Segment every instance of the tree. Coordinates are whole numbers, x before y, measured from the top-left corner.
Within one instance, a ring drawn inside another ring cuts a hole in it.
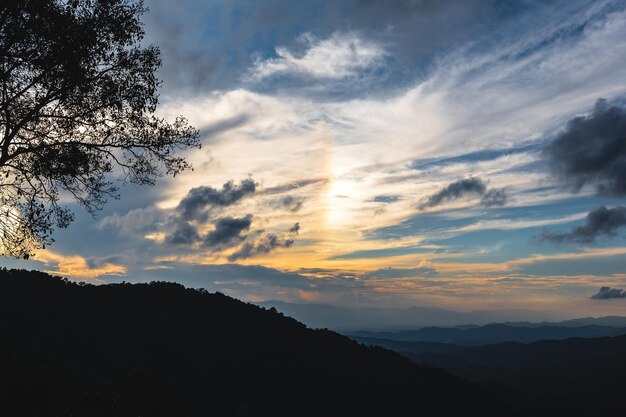
[[[94,215],[109,198],[118,198],[118,187],[111,177],[118,173],[120,182],[152,185],[160,175],[175,175],[191,167],[175,151],[199,146],[198,133],[182,116],[170,123],[154,115],[158,100],[157,90],[160,83],[155,74],[161,63],[157,47],[141,45],[144,33],[139,17],[146,11],[141,0],[13,0],[1,2],[0,10],[0,254],[27,258],[35,250],[53,242],[51,234],[55,227],[67,227],[75,215],[63,202],[72,197]]]

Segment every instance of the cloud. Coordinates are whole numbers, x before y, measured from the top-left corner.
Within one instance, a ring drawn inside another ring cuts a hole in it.
[[[481,195],[485,194],[487,188],[485,184],[481,179],[472,177],[451,183],[444,188],[429,197],[426,202],[420,205],[420,209],[435,207],[447,201],[458,199],[469,194]]]
[[[158,74],[164,81],[165,93],[174,94],[188,93],[200,89],[208,89],[211,85],[216,71],[222,64],[222,57],[207,52],[204,44],[193,41],[202,35],[203,25],[198,25],[200,17],[208,15],[209,11],[208,5],[196,0],[181,0],[177,2],[162,0],[146,0],[145,3],[149,10],[141,19],[146,25],[147,43],[157,45],[163,57],[163,67],[159,69]]]
[[[224,184],[221,190],[206,186],[202,186],[191,189],[185,197],[181,200],[176,208],[177,213],[183,220],[191,220],[206,221],[208,214],[208,209],[215,207],[224,207],[233,205],[237,203],[245,197],[252,194],[256,191],[257,185],[252,179],[248,178],[241,181],[238,186],[231,180]]]
[[[302,54],[298,54],[283,47],[277,47],[275,51],[278,57],[261,60],[257,60],[250,71],[247,78],[253,81],[258,81],[279,75],[288,75],[321,79],[341,79],[358,76],[360,72],[382,65],[386,54],[382,46],[374,42],[363,39],[355,33],[341,33],[337,32],[325,39],[318,39],[308,33],[300,36],[299,40],[309,48]]]
[[[215,228],[209,232],[202,239],[204,245],[215,248],[231,247],[246,239],[246,236],[242,236],[242,232],[249,230],[252,223],[252,215],[249,214],[241,218],[225,217],[217,219],[214,224]]]
[[[397,45],[394,51],[407,67],[427,67],[437,53],[449,49],[457,42],[475,38],[476,32],[485,30],[485,19],[495,24],[503,22],[501,8],[492,0],[463,1],[457,0],[439,2],[404,0],[348,0],[344,1],[314,0],[299,2],[280,0],[256,0],[251,4],[249,0],[226,0],[222,1],[184,0],[173,2],[166,0],[145,0],[149,11],[142,19],[146,24],[146,42],[160,47],[163,57],[163,65],[158,74],[164,81],[165,97],[189,93],[196,94],[212,89],[221,90],[231,88],[238,83],[252,56],[271,56],[282,65],[285,58],[275,55],[276,45],[281,45],[297,60],[303,60],[303,54],[293,51],[305,41],[293,42],[305,30],[324,40],[332,38],[335,33],[361,33],[369,39],[391,41]]]
[[[375,196],[372,200],[373,202],[384,203],[394,203],[400,200],[401,200],[401,196],[397,195],[377,195],[379,196]]]
[[[143,281],[164,280],[174,280],[190,287],[207,289],[211,291],[219,291],[241,299],[252,301],[273,300],[278,299],[291,302],[316,301],[332,302],[340,299],[342,295],[348,297],[354,296],[355,289],[363,287],[362,283],[350,278],[344,278],[340,272],[329,270],[327,276],[311,276],[294,271],[280,270],[259,265],[245,265],[233,263],[219,264],[199,264],[175,262],[170,261],[159,264],[160,268],[138,271],[135,277]],[[358,300],[362,300],[367,295],[360,295]],[[107,282],[115,279],[107,278]],[[174,269],[176,274],[171,274]]]
[[[600,236],[615,237],[619,229],[626,226],[626,208],[622,207],[608,208],[602,206],[593,210],[587,214],[585,224],[575,228],[570,233],[544,232],[540,237],[541,240],[556,242],[592,243]]]
[[[199,227],[186,221],[175,220],[173,229],[165,236],[165,243],[176,245],[194,245],[200,243],[202,247],[207,247],[213,250],[220,250],[238,245],[248,237],[242,234],[250,229],[252,222],[252,215],[249,214],[241,218],[229,217],[223,217],[216,219],[213,223],[213,229],[209,231],[203,236],[199,231]]]
[[[508,195],[504,189],[500,189],[492,188],[483,195],[481,199],[481,205],[486,207],[497,206],[502,206],[506,204],[508,200]]]
[[[481,196],[480,204],[486,207],[499,206],[506,204],[508,197],[504,189],[500,189],[494,188],[488,189],[486,184],[482,179],[474,177],[459,180],[449,184],[438,192],[428,197],[426,201],[419,206],[420,210],[435,207],[443,204],[446,202],[456,200],[470,195]]]
[[[322,185],[328,182],[328,178],[311,178],[309,179],[299,180],[291,182],[285,184],[281,184],[273,187],[269,187],[264,189],[259,192],[261,194],[279,194],[309,186],[309,185],[320,184]]]
[[[616,288],[606,287],[602,287],[594,294],[589,298],[597,300],[603,300],[621,298],[626,298],[626,290]]]
[[[182,221],[178,220],[178,221],[173,222],[173,227],[171,231],[165,235],[165,241],[166,243],[175,245],[184,244],[190,245],[200,241],[200,235],[196,227],[190,223],[186,221]]]
[[[545,148],[544,152],[548,159],[553,173],[576,192],[586,184],[594,184],[600,194],[626,195],[626,112],[623,108],[608,105],[606,100],[600,99],[596,103],[591,114],[574,118],[568,122],[565,130],[561,133]]]
[[[229,255],[227,259],[232,262],[239,259],[245,259],[260,254],[267,254],[280,247],[285,248],[291,247],[300,228],[298,222],[283,235],[278,235],[274,233],[266,233],[262,230],[251,230],[253,221],[253,214],[247,214],[241,217],[226,216],[215,218],[216,210],[237,204],[244,198],[258,191],[258,184],[251,179],[244,179],[238,186],[231,180],[224,184],[221,190],[206,186],[192,188],[173,210],[164,227],[166,231],[163,241],[168,244],[193,246],[199,249],[207,249],[213,252],[219,252],[242,245],[239,249]],[[302,200],[289,196],[284,196],[272,204],[276,207],[285,208],[293,212],[299,211],[302,206]]]
[[[117,264],[123,257],[122,255],[103,258],[86,258],[77,255],[69,256],[48,250],[42,250],[37,252],[33,259],[43,263],[47,269],[43,271],[56,275],[59,275],[75,279],[86,280],[96,279],[101,276],[107,275],[109,276],[113,275],[118,276],[126,275],[127,271],[125,266]]]
[[[107,228],[117,229],[121,233],[125,235],[131,235],[135,233],[154,229],[158,223],[164,220],[164,212],[160,209],[156,207],[149,207],[147,208],[139,208],[128,211],[126,214],[122,215],[115,213],[99,220],[95,227],[100,230]]]
[[[626,248],[611,248],[589,249],[580,252],[568,253],[559,253],[548,255],[540,255],[534,254],[527,257],[514,259],[508,262],[508,270],[518,274],[534,276],[574,276],[579,277],[602,276],[614,276],[619,277],[626,268]]]
[[[400,269],[388,267],[381,269],[371,271],[362,275],[362,279],[373,279],[396,278],[403,278],[426,277],[433,277],[437,275],[437,271],[431,267],[421,267]]]
[[[291,212],[297,212],[302,208],[303,204],[303,199],[298,199],[292,196],[288,195],[281,198],[273,204],[275,208],[283,208],[288,210]]]
[[[239,249],[228,256],[228,260],[231,262],[241,259],[246,259],[259,254],[267,254],[278,248],[288,248],[293,245],[295,236],[299,233],[300,229],[299,223],[295,223],[284,236],[279,236],[273,233],[269,233],[261,236],[257,241],[244,243]]]
[[[118,264],[127,264],[132,261],[136,260],[134,254],[116,254],[102,257],[90,257],[85,259],[87,267],[95,270],[105,267]]]

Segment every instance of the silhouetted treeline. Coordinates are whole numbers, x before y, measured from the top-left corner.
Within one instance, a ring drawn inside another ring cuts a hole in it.
[[[0,406],[2,414],[26,416],[220,416],[400,416],[515,415],[514,410],[501,406],[496,398],[476,386],[436,369],[416,365],[400,355],[380,348],[368,348],[332,331],[308,329],[302,324],[277,312],[241,302],[219,293],[212,294],[170,283],[92,285],[78,284],[39,272],[0,269]]]

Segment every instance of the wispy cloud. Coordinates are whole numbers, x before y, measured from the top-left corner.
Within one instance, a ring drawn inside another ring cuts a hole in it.
[[[74,279],[85,280],[96,280],[102,276],[124,276],[127,272],[127,268],[118,262],[123,258],[119,255],[102,258],[86,258],[78,255],[68,256],[49,250],[41,250],[36,253],[33,259],[38,262],[42,262],[44,266],[44,270],[54,275],[60,275]]]
[[[318,39],[308,33],[301,35],[299,39],[305,48],[304,52],[299,54],[284,47],[275,48],[277,58],[258,59],[250,70],[246,78],[251,81],[260,81],[267,78],[282,75],[328,79],[340,79],[359,76],[361,72],[381,66],[387,54],[382,46],[376,42],[364,39],[356,33],[337,33],[325,39]]]

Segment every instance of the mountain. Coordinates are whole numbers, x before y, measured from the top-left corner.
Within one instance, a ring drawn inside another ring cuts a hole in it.
[[[222,294],[190,289],[170,283],[92,285],[75,283],[39,272],[0,270],[0,410],[6,415],[35,416],[221,416],[392,416],[515,415],[484,389],[437,369],[417,365],[399,354],[379,348],[369,348],[329,330],[313,330],[273,309],[266,309],[239,301]]]
[[[578,318],[556,322],[536,322],[536,323],[524,321],[525,322],[505,322],[506,325],[518,327],[530,327],[553,326],[575,327],[588,326],[601,326],[619,328],[626,328],[626,317],[618,316],[606,316],[602,317],[590,317]]]
[[[577,337],[593,338],[607,336],[614,336],[626,334],[626,328],[619,329],[613,327],[593,325],[586,325],[575,327],[549,325],[534,327],[522,327],[503,324],[491,324],[486,326],[445,328],[439,327],[429,327],[416,330],[392,332],[374,332],[368,331],[346,332],[343,333],[359,341],[372,338],[380,340],[414,342],[426,342],[444,344],[463,345],[468,346],[494,344],[510,341],[528,343],[540,340],[559,340]],[[374,344],[388,347],[387,345],[374,343]]]
[[[626,404],[623,400],[624,380],[626,373],[626,336],[592,338],[575,338],[557,341],[541,341],[525,344],[514,342],[483,346],[450,348],[447,352],[425,353],[404,353],[416,362],[441,367],[478,383],[496,383],[511,387],[519,399],[524,393],[531,396],[531,401],[547,415],[615,416],[626,415]]]
[[[314,328],[327,328],[342,331],[354,331],[366,328],[372,330],[390,330],[412,329],[430,326],[448,326],[465,325],[469,323],[481,325],[497,322],[517,320],[521,318],[545,318],[547,313],[524,310],[480,310],[463,312],[431,307],[423,307],[417,306],[406,308],[344,308],[323,304],[306,304],[288,303],[277,301],[265,301],[257,304],[267,308],[273,307],[282,312]]]
[[[592,325],[613,327],[626,328],[626,317],[614,316],[606,316],[604,317],[597,317],[599,318],[590,317],[567,320],[559,323],[562,325],[574,327]]]

